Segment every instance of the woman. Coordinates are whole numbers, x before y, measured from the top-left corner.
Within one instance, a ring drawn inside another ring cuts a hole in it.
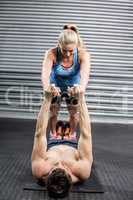
[[[45,55],[43,62],[42,73],[42,78],[43,90],[46,91],[51,83],[52,85],[52,92],[53,96],[59,96],[61,91],[62,92],[67,91],[68,87],[69,89],[69,93],[72,95],[76,95],[75,92],[75,87],[78,87],[78,91],[81,93],[85,93],[89,77],[90,69],[90,53],[86,51],[84,47],[76,26],[71,24],[70,24],[63,26],[63,31],[60,33],[57,46],[53,48],[48,50]],[[77,110],[76,106],[70,104],[69,103],[68,108],[70,115],[70,121],[71,133],[73,134],[75,129],[77,125],[78,119]],[[51,123],[51,129],[53,134],[56,135],[56,131],[57,113],[59,109],[59,105],[55,104],[51,104],[51,115],[50,119]]]

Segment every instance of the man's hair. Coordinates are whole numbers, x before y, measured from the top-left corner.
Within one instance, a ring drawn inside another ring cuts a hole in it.
[[[71,176],[66,173],[64,169],[58,168],[56,168],[56,169],[52,171],[52,172],[48,177],[46,183],[47,190],[50,197],[57,198],[62,198],[68,195],[68,194],[70,190],[72,185],[72,181]]]

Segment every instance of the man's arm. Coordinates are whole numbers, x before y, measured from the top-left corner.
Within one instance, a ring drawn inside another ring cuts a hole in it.
[[[38,115],[36,127],[34,139],[33,149],[31,159],[33,160],[31,161],[36,160],[38,160],[36,159],[42,158],[44,159],[46,155],[47,145],[47,139],[46,134],[47,128],[49,117],[49,113],[50,107],[52,96],[50,92],[46,92],[45,95],[45,99],[43,101],[40,111]]]
[[[90,175],[92,165],[93,161],[92,149],[92,145],[91,128],[90,119],[87,107],[85,100],[85,98],[83,94],[81,94],[79,98],[79,121],[80,131],[80,135],[78,143],[78,149],[79,159],[77,163],[75,165],[74,169],[75,173],[74,174],[81,180],[87,179]]]
[[[81,94],[79,98],[79,121],[80,131],[80,135],[79,139],[78,148],[79,154],[81,159],[86,159],[90,160],[92,157],[92,143],[91,128],[91,124],[89,115],[87,107],[85,100],[85,98],[83,94]]]

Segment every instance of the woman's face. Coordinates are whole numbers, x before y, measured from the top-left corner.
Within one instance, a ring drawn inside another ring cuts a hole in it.
[[[76,48],[77,48],[76,44],[69,44],[65,45],[60,48],[61,50],[62,55],[67,58],[68,58],[73,55],[75,47]]]

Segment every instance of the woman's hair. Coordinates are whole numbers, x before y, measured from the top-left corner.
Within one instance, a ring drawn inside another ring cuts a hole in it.
[[[79,47],[83,47],[83,42],[81,38],[80,37],[77,26],[72,24],[66,24],[68,25],[64,25],[63,30],[60,34],[58,40],[58,42],[59,46],[63,47],[64,45],[71,44],[75,44]]]
[[[56,168],[56,169],[52,171],[52,172],[48,177],[46,183],[47,190],[50,197],[57,198],[62,198],[68,195],[69,192],[71,188],[72,184],[72,180],[70,176],[70,175],[67,174],[64,169],[58,168]]]

